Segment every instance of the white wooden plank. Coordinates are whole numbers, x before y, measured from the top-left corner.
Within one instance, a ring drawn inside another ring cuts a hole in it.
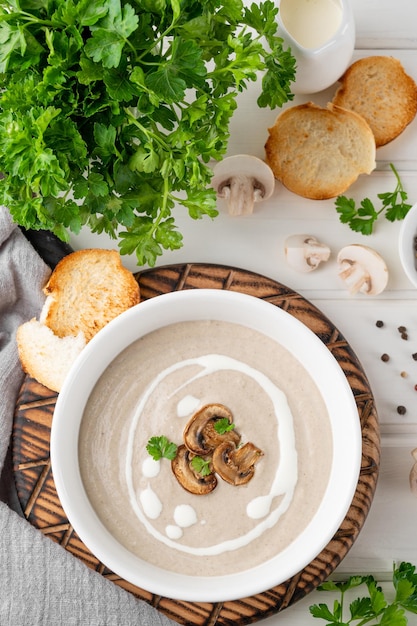
[[[373,503],[363,528],[357,540],[350,551],[337,570],[337,574],[364,573],[374,573],[379,576],[383,576],[384,571],[388,574],[391,569],[393,561],[409,561],[417,566],[417,543],[415,539],[415,532],[417,516],[417,497],[411,493],[409,487],[409,474],[414,462],[410,451],[417,446],[417,437],[410,438],[409,448],[400,448],[386,443],[382,451],[379,481]]]
[[[403,0],[394,3],[390,0],[351,0],[356,26],[356,46],[366,48],[386,47],[397,48],[417,48],[417,32],[415,27],[416,19],[416,7],[415,0]]]
[[[339,300],[322,300],[316,304],[334,323],[344,335],[355,352],[366,372],[374,395],[382,432],[397,432],[397,426],[405,432],[414,433],[414,447],[417,447],[417,383],[417,362],[412,355],[417,353],[417,318],[415,301],[404,301],[400,303],[393,301],[379,300],[377,306],[368,300],[355,300],[343,302]],[[408,340],[403,340],[398,328],[404,325],[407,329]],[[403,406],[407,409],[404,415],[398,414],[397,406]],[[376,326],[376,320],[381,320],[385,323],[381,329]],[[389,361],[385,362],[380,359],[383,354],[389,354]]]

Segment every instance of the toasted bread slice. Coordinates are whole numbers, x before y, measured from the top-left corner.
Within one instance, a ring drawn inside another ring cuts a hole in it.
[[[52,273],[44,289],[47,298],[39,320],[50,328],[58,337],[75,336],[81,331],[87,342],[110,321],[124,311],[139,302],[140,296],[138,284],[132,273],[123,267],[119,254],[115,250],[89,249],[74,252],[62,259]]]
[[[279,115],[273,127],[269,128],[269,136],[265,145],[266,159],[274,174],[288,189],[297,194],[310,199],[328,199],[343,193],[363,173],[370,174],[375,167],[375,140],[369,125],[360,115],[329,103],[325,109],[311,102],[287,108]]]
[[[76,337],[70,336],[61,338],[55,335],[52,330],[34,318],[18,327],[16,336],[19,356],[23,370],[30,376],[46,387],[54,391],[59,392],[71,366],[86,344],[82,331]]]
[[[405,71],[401,63],[398,59],[388,56],[370,56],[357,61],[348,68],[340,80],[340,85],[333,99],[334,104],[356,112],[365,118],[373,131],[377,147],[387,144],[399,135],[414,118],[417,112],[417,86],[414,80]]]

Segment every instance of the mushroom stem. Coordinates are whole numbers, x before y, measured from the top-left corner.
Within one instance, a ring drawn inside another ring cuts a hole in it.
[[[369,292],[371,281],[369,274],[359,265],[350,263],[346,261],[343,265],[339,275],[345,282],[349,288],[349,292],[353,295],[359,292],[365,293]]]
[[[262,160],[254,156],[242,154],[226,157],[215,166],[211,185],[216,190],[218,198],[226,199],[229,214],[234,216],[247,215],[253,212],[255,202],[259,202],[268,198],[272,195],[275,187],[275,179],[271,168]]]
[[[233,454],[233,459],[237,466],[238,466],[241,473],[245,473],[252,468],[259,459],[263,454],[262,450],[261,450],[250,441],[237,449]]]
[[[232,442],[227,441],[220,445],[214,450],[212,459],[214,470],[224,480],[230,484],[237,486],[248,483],[253,477],[255,470],[255,464],[264,453],[250,442],[239,448]]]
[[[285,253],[287,262],[295,269],[302,272],[309,272],[317,268],[321,262],[328,260],[331,252],[328,246],[318,241],[314,236],[300,234],[302,235],[292,235],[287,238],[285,242]]]
[[[228,204],[229,214],[235,216],[252,214],[255,202],[261,200],[264,194],[264,190],[257,186],[256,181],[250,178],[236,174],[227,181],[224,184],[219,190],[218,194],[220,198],[226,199]]]
[[[386,288],[388,280],[388,270],[384,260],[375,250],[366,246],[358,244],[351,244],[341,249],[338,254],[337,259],[339,270],[339,276],[346,284],[351,294],[355,294],[359,292],[368,295],[378,295]]]

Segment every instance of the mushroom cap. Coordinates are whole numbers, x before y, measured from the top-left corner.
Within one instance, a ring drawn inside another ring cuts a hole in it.
[[[183,435],[184,442],[188,449],[195,454],[200,455],[204,455],[208,454],[218,445],[226,440],[236,441],[236,444],[240,440],[240,436],[236,431],[232,430],[228,431],[223,434],[218,433],[215,429],[215,422],[221,419],[227,419],[230,425],[233,423],[233,416],[230,410],[222,404],[216,403],[205,405],[194,414],[185,427]]]
[[[340,268],[339,273],[354,294],[357,290],[368,295],[376,295],[382,292],[386,288],[388,281],[388,269],[384,260],[379,253],[370,247],[359,244],[350,244],[339,251],[337,258],[337,262]]]
[[[212,461],[215,472],[224,480],[230,484],[237,486],[248,483],[253,477],[255,470],[255,464],[264,453],[249,441],[237,449],[235,442],[230,441],[226,441],[215,448]]]
[[[254,177],[264,184],[265,190],[265,194],[264,198],[270,197],[274,191],[275,185],[275,178],[271,168],[261,159],[255,156],[246,154],[239,154],[224,158],[216,164],[213,171],[214,175],[212,179],[212,185],[216,190],[220,183],[232,176],[240,174],[250,177]]]
[[[171,462],[171,468],[177,480],[186,491],[195,495],[206,495],[215,489],[217,485],[217,479],[214,473],[204,476],[195,471],[191,464],[192,459],[195,455],[189,451],[185,445],[178,446],[176,457]]]

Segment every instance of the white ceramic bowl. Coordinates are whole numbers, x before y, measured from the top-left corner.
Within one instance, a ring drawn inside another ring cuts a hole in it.
[[[417,236],[417,202],[411,208],[402,222],[399,237],[399,254],[402,266],[406,275],[412,284],[417,288],[417,264],[415,239]]]
[[[51,433],[51,457],[53,473],[58,495],[70,522],[81,539],[94,555],[113,571],[126,580],[153,593],[180,600],[199,602],[217,602],[236,599],[260,593],[289,579],[314,560],[332,538],[349,509],[357,486],[361,457],[361,432],[356,404],[344,373],[330,352],[315,334],[294,317],[274,305],[248,295],[222,290],[198,289],[169,293],[143,302],[119,316],[95,336],[82,352],[68,376],[56,404]],[[178,321],[202,319],[219,320],[237,323],[257,330],[279,342],[303,364],[320,390],[330,416],[333,444],[333,454],[329,481],[319,508],[303,532],[285,549],[254,568],[220,576],[188,576],[164,570],[142,560],[130,552],[117,541],[99,520],[86,494],[79,469],[78,444],[80,425],[87,400],[99,376],[117,355],[139,337],[162,326]]]

